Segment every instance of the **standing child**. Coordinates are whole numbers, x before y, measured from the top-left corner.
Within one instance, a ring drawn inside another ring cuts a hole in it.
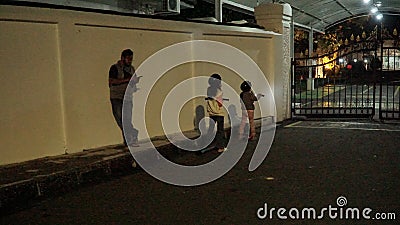
[[[249,140],[253,140],[255,138],[256,134],[254,122],[254,111],[255,107],[254,105],[254,101],[258,101],[259,98],[265,96],[259,93],[256,97],[254,94],[252,90],[251,89],[251,82],[249,81],[244,81],[241,85],[240,87],[242,91],[240,95],[241,102],[242,104],[241,108],[242,110],[242,118],[241,123],[239,129],[239,139],[243,139],[244,132],[244,128],[247,122],[248,121],[249,121],[250,129],[250,133],[248,138]]]
[[[226,150],[225,147],[224,119],[223,108],[223,96],[221,80],[221,76],[218,74],[214,74],[208,79],[209,86],[207,89],[207,111],[211,119],[215,122],[217,126],[217,130],[216,135],[214,140],[218,152],[222,152]],[[214,126],[210,126],[209,131],[214,129]]]

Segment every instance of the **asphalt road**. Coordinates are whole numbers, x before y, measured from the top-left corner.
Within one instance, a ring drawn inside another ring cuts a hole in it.
[[[91,186],[85,187],[73,192],[41,201],[26,209],[0,218],[0,224],[187,224],[400,224],[400,150],[399,146],[400,126],[375,124],[305,121],[278,128],[271,150],[263,164],[252,173],[247,170],[256,142],[250,143],[243,157],[233,169],[220,179],[204,185],[193,187],[180,187],[167,184],[157,180],[141,170],[135,170],[131,174]],[[208,152],[202,155],[190,153],[184,154],[180,160],[202,162],[211,160],[219,155],[214,152]],[[357,220],[345,215],[348,208],[359,209],[361,218]],[[303,208],[314,208],[320,219],[311,219]],[[370,208],[370,220],[364,219],[361,213],[366,208]],[[394,215],[397,219],[377,220],[383,215],[387,218]],[[279,212],[288,219],[278,218],[278,208],[286,208]],[[266,218],[259,219],[265,215],[264,204],[268,204]],[[345,204],[336,200],[346,200]],[[336,212],[338,218],[332,219]],[[340,220],[340,209],[343,213]]]

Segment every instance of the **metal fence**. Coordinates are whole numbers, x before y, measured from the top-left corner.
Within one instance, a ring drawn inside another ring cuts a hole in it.
[[[400,52],[398,47],[383,47],[376,42],[368,42],[366,41],[343,47],[334,52],[322,56],[295,58],[292,62],[292,114],[296,116],[317,117],[331,117],[336,118],[341,117],[368,118],[374,117],[376,113],[379,113],[379,118],[383,120],[400,120],[400,69],[398,56]]]

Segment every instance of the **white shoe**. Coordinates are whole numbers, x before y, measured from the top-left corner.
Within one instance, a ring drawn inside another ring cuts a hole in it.
[[[227,151],[227,148],[222,148],[217,150],[219,154],[220,153]]]

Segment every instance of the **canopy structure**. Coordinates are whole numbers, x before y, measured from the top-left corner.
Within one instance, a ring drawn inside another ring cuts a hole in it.
[[[324,30],[336,24],[348,19],[353,18],[370,15],[372,15],[371,9],[376,6],[379,11],[374,14],[391,15],[400,15],[400,0],[368,0],[370,1],[362,0],[278,0],[232,0],[228,1],[223,1],[228,4],[232,2],[251,8],[255,7],[259,4],[266,2],[273,2],[286,3],[290,4],[293,10],[293,18],[294,22],[300,24],[315,28],[315,29]]]

